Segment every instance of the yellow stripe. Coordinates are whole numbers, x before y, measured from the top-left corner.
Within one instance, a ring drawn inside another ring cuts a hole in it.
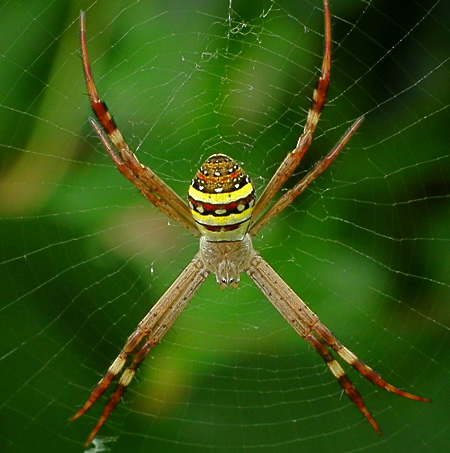
[[[252,193],[254,189],[251,183],[248,183],[240,189],[231,192],[225,193],[204,193],[195,189],[191,184],[189,188],[188,194],[195,200],[199,202],[213,204],[226,204],[240,199],[246,197]]]
[[[229,231],[210,231],[202,225],[197,224],[199,230],[202,236],[203,236],[209,241],[216,242],[227,241],[229,242],[242,240],[245,235],[247,231],[249,222],[245,222],[238,226],[235,230]]]
[[[195,221],[198,223],[209,226],[221,226],[232,225],[240,223],[248,219],[250,219],[253,208],[249,208],[243,212],[236,214],[231,214],[224,216],[206,215],[202,215],[195,211],[191,210],[192,215]]]

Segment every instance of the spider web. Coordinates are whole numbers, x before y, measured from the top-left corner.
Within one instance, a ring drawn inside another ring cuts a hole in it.
[[[0,169],[1,405],[0,450],[6,452],[78,452],[102,410],[104,398],[77,422],[68,422],[120,350],[125,339],[197,251],[197,240],[156,212],[116,170],[88,125],[89,108],[79,59],[78,18],[80,7],[87,11],[88,42],[96,84],[132,149],[182,196],[198,166],[213,152],[227,153],[243,164],[260,192],[300,134],[321,63],[323,43],[322,6],[320,0],[246,2],[238,0],[156,2],[12,0],[0,7],[2,38],[0,42]],[[448,3],[441,0],[408,3],[354,0],[343,2],[331,1],[333,45],[332,82],[313,145],[285,191],[328,151],[357,116],[366,115],[363,126],[326,173],[258,235],[254,246],[345,345],[395,386],[433,399],[432,405],[413,402],[385,392],[345,367],[384,434],[378,437],[310,347],[299,338],[245,276],[239,290],[221,291],[210,277],[159,346],[146,359],[124,397],[88,451],[230,452],[235,451],[443,451],[449,440],[449,267],[448,134],[449,114]]]

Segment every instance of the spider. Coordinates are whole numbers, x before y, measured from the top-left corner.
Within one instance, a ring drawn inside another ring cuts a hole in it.
[[[105,406],[102,414],[86,442],[87,447],[114,409],[133,378],[139,365],[164,336],[209,274],[213,274],[221,288],[238,287],[241,273],[245,272],[297,333],[310,344],[322,358],[351,400],[365,416],[377,433],[381,434],[380,429],[364,403],[361,396],[332,354],[332,350],[346,362],[373,383],[395,394],[417,401],[430,402],[430,399],[414,395],[401,390],[388,383],[335,338],[329,329],[321,323],[319,318],[252,247],[252,239],[267,223],[284,209],[328,167],[362,123],[363,117],[357,118],[327,156],[317,163],[309,173],[267,209],[268,204],[295,170],[312,141],[325,100],[330,77],[331,39],[330,13],[328,0],[324,0],[324,53],[321,71],[303,131],[294,150],[287,155],[264,190],[260,198],[256,199],[255,190],[249,177],[234,160],[223,154],[214,154],[207,159],[193,178],[189,187],[187,204],[162,180],[149,168],[143,165],[130,150],[105,105],[99,98],[92,75],[87,51],[85,13],[80,12],[80,34],[82,63],[91,105],[97,120],[90,118],[90,123],[118,170],[156,207],[199,239],[199,251],[175,281],[141,321],[134,332],[129,336],[122,350],[92,392],[84,405],[71,419],[78,418],[97,401],[118,374],[122,372],[117,385]]]

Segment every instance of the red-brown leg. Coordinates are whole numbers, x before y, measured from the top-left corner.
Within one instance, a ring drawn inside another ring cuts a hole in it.
[[[167,332],[208,275],[208,273],[203,267],[202,261],[195,257],[139,324],[136,330],[131,334],[122,350],[104,376],[91,393],[88,399],[79,411],[73,416],[71,420],[77,419],[98,400],[114,379],[122,370],[131,354],[137,349],[130,364],[121,375],[119,382],[105,406],[103,413],[88,439],[86,446],[90,443],[120,400],[122,395],[134,376],[137,368],[147,355],[152,347],[159,343],[163,336]]]
[[[100,128],[95,122],[91,121],[93,127],[120,172],[136,186],[146,198],[167,215],[179,223],[199,238],[199,233],[196,227],[189,209],[186,203],[160,178],[149,168],[141,164],[135,155],[131,152],[120,131],[114,121],[105,104],[99,97],[92,75],[87,48],[85,14],[82,10],[80,14],[80,38],[83,69],[92,110],[120,156],[118,157]]]
[[[304,130],[298,141],[295,149],[289,153],[281,164],[261,195],[255,205],[252,216],[256,220],[261,213],[286,181],[295,170],[299,164],[303,156],[309,147],[313,139],[313,135],[319,120],[320,115],[324,105],[329,84],[330,78],[331,54],[331,24],[328,0],[323,0],[324,16],[324,54],[322,63],[321,74],[314,89],[312,102],[304,128]],[[254,236],[254,231],[250,234]]]
[[[326,364],[340,384],[351,400],[357,406],[367,419],[378,434],[380,435],[381,431],[378,425],[373,418],[365,405],[360,393],[356,389],[350,379],[348,378],[343,369],[330,353],[328,349],[323,342],[312,334],[305,337],[305,338],[311,345],[318,354],[322,357]]]
[[[337,340],[328,328],[321,324],[317,324],[313,329],[322,340],[339,354],[347,363],[353,367],[365,377],[373,383],[387,390],[388,391],[408,399],[425,402],[432,402],[429,398],[419,396],[403,391],[388,383],[377,373]]]

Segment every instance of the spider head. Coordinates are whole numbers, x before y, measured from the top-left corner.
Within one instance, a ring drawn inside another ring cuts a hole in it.
[[[235,264],[227,260],[224,260],[219,263],[217,270],[215,274],[217,283],[222,290],[231,286],[234,288],[238,288],[240,281],[240,273],[237,268]]]
[[[241,241],[225,242],[213,242],[209,241],[204,237],[200,237],[200,248],[198,256],[203,262],[204,268],[209,272],[215,275],[217,284],[223,289],[230,287],[238,288],[240,281],[240,274],[247,271],[251,259],[256,253],[253,248],[250,236],[247,233]]]

